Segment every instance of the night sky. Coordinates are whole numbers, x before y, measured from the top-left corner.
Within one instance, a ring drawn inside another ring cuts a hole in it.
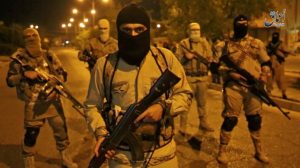
[[[29,26],[31,24],[35,24],[39,25],[42,29],[46,29],[48,31],[53,31],[60,28],[61,24],[70,14],[75,0],[1,0],[0,11],[0,20],[4,21],[6,25],[13,22],[21,24],[25,26]]]

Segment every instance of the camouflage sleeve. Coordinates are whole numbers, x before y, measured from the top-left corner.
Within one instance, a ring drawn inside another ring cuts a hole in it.
[[[264,44],[261,40],[255,39],[258,45],[258,54],[257,52],[259,60],[259,61],[261,64],[266,62],[270,61],[270,57],[268,55]]]
[[[13,87],[19,84],[22,78],[23,78],[21,65],[20,64],[15,62],[16,61],[11,61],[9,65],[9,67],[6,79],[7,84],[9,87]]]
[[[7,72],[6,80],[7,84],[9,87],[13,87],[19,84],[21,80],[23,77],[23,73],[21,65],[15,61],[11,61],[9,65],[8,74]],[[11,57],[18,57],[18,56],[22,51],[22,49],[18,49]]]
[[[261,75],[269,76],[271,72],[271,63],[270,58],[267,53],[267,51],[264,44],[261,40],[256,39],[258,44],[258,55],[259,61],[261,64],[261,68],[262,66],[261,71],[262,71]]]
[[[88,127],[96,136],[97,138],[99,131],[96,130],[101,130],[104,126],[105,128],[105,123],[99,111],[103,107],[104,95],[104,87],[102,77],[103,69],[106,57],[103,57],[99,59],[95,65],[95,67],[91,73],[91,77],[90,81],[87,95],[86,99],[84,103],[86,107],[84,111],[85,111],[86,120],[88,125]]]
[[[186,56],[185,58],[185,53],[183,47],[180,45],[184,45],[184,41],[183,40],[180,42],[175,54],[176,56],[180,62],[182,64],[187,61]]]
[[[188,112],[188,111],[190,107],[193,94],[191,89],[186,78],[186,76],[183,68],[181,64],[171,51],[165,49],[163,50],[167,59],[169,65],[169,69],[179,77],[182,79],[173,87],[172,93],[170,99],[172,103],[171,110],[170,112],[172,116],[175,116],[181,113]]]

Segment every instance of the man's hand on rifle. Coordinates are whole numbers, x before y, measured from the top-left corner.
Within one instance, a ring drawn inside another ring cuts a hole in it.
[[[106,137],[100,137],[96,143],[94,150],[95,155],[98,157],[100,156],[99,149],[101,145],[105,138]],[[110,159],[116,154],[115,150],[108,150],[106,154],[105,153],[105,157],[108,159]]]
[[[262,68],[262,72],[259,78],[259,80],[263,82],[265,85],[267,83],[268,79],[272,74],[271,75],[271,71],[269,66],[263,66]]]
[[[247,79],[238,73],[234,72],[230,72],[229,74],[232,79],[238,81],[247,81]]]
[[[190,52],[186,52],[188,53],[185,53],[185,57],[188,59],[192,59],[196,56],[192,53]]]
[[[150,122],[155,122],[159,121],[162,117],[163,111],[163,107],[159,104],[154,104],[152,105],[140,115],[136,118],[135,123],[137,123],[143,120],[143,121]]]
[[[259,80],[265,84],[267,83],[268,79],[269,78],[265,75],[260,75]]]
[[[25,77],[31,79],[37,79],[39,76],[37,72],[33,71],[25,71],[24,74]]]

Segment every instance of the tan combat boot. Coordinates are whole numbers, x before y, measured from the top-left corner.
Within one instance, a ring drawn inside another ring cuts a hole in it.
[[[217,161],[222,164],[227,164],[229,161],[227,155],[227,146],[230,140],[231,136],[231,132],[226,132],[228,131],[221,130],[220,137],[220,141],[219,152],[217,157]]]
[[[269,160],[262,148],[262,146],[260,138],[260,132],[258,131],[252,131],[254,132],[250,132],[251,137],[255,148],[255,158],[260,161],[264,163],[269,163]]]
[[[75,163],[73,161],[67,153],[66,150],[62,150],[61,152],[60,150],[61,161],[62,159],[62,165],[63,167],[72,168],[78,168],[78,165]]]
[[[213,132],[215,130],[208,124],[207,119],[206,117],[200,117],[200,122],[199,129],[205,131],[209,132]]]
[[[217,161],[222,164],[227,164],[228,162],[228,158],[226,153],[227,147],[227,145],[224,145],[220,144],[219,148],[219,152],[217,157]]]
[[[35,160],[34,156],[27,156],[23,158],[24,162],[24,167],[27,168],[35,168]]]

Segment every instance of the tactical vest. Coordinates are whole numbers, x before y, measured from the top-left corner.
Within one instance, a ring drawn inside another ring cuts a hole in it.
[[[154,123],[143,123],[135,130],[132,131],[138,142],[135,144],[141,144],[144,152],[148,152],[154,149],[156,149],[164,146],[170,142],[173,136],[174,124],[173,118],[170,114],[170,110],[171,104],[166,103],[166,107],[164,110],[162,119],[158,122]],[[101,114],[106,124],[107,129],[110,133],[116,124],[120,116],[116,116],[115,110],[111,108],[112,87],[111,89],[113,79],[117,68],[118,63],[120,58],[115,55],[111,54],[106,57],[104,65],[103,75],[103,82],[105,90],[105,97],[107,101],[104,105],[103,112],[102,110]],[[168,67],[168,63],[163,52],[158,48],[151,48],[150,51],[155,60],[156,63],[162,74]],[[117,149],[131,151],[130,147],[127,142],[122,142]],[[165,102],[170,102],[167,100],[169,97],[169,92],[164,95]]]
[[[183,64],[183,66],[187,76],[199,77],[200,76],[207,76],[208,74],[208,69],[205,64],[204,64],[200,61],[197,59],[192,59],[190,60],[186,59]],[[185,47],[189,48],[192,52],[194,50],[193,45],[193,43],[190,38],[188,41],[189,42],[182,45],[188,44],[189,45]],[[202,41],[197,42],[200,44],[203,49],[205,49],[205,47]],[[185,59],[185,56],[184,57]]]
[[[54,66],[53,58],[52,54],[47,51],[43,51],[43,56],[40,57],[40,63],[37,62],[35,58],[30,57],[30,54],[24,49],[18,49],[18,51],[14,54],[11,56],[17,58],[29,67],[35,69],[33,68],[39,67],[47,71],[50,71],[47,73],[53,74],[57,76],[62,74],[65,78],[66,77],[66,73],[62,68],[55,65]],[[45,99],[47,98],[42,96],[47,96],[45,85],[45,81],[40,81],[39,79],[31,80],[24,77],[23,76],[19,83],[16,87],[17,96],[20,100],[25,101],[36,101],[40,100]],[[23,73],[23,68],[25,67],[20,67],[20,73]],[[11,74],[8,74],[7,79],[8,82],[9,75]],[[8,83],[7,81],[8,86],[12,87],[14,87],[9,85],[9,81]]]

